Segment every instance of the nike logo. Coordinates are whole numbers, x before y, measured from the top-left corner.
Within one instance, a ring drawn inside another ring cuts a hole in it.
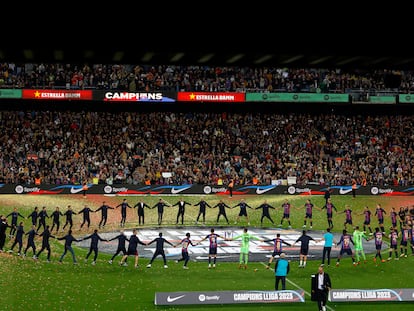
[[[173,302],[186,296],[184,295],[180,295],[182,296],[178,296],[173,298],[169,296],[167,296],[167,302]]]
[[[346,194],[352,191],[352,189],[346,189],[340,188],[339,193],[342,194]]]
[[[188,187],[184,187],[177,189],[176,190],[173,186],[171,189],[171,193],[173,194],[176,194],[188,189],[192,187],[190,186],[186,186]]]
[[[273,187],[268,187],[270,188],[266,188],[262,189],[258,188],[256,190],[256,194],[260,195],[261,194],[265,193],[275,188]]]
[[[81,188],[76,188],[72,187],[70,190],[71,193],[74,194],[81,192],[83,190],[81,186]]]

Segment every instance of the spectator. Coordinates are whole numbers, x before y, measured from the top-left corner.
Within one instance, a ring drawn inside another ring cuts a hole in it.
[[[27,114],[16,111],[3,111],[0,127],[4,134],[0,140],[3,146],[27,144],[27,150],[20,152],[18,158],[13,157],[12,150],[2,148],[1,159],[13,162],[2,170],[2,179],[7,183],[33,184],[38,171],[45,184],[68,184],[81,181],[79,175],[92,179],[98,171],[100,183],[105,183],[119,176],[125,176],[117,182],[144,183],[149,175],[153,184],[184,183],[216,184],[219,178],[227,180],[227,173],[241,184],[249,183],[247,176],[256,176],[263,181],[285,179],[289,176],[296,176],[298,185],[320,182],[321,177],[329,185],[350,185],[352,179],[359,180],[354,172],[361,169],[369,185],[414,185],[410,161],[401,157],[412,157],[407,149],[414,137],[407,137],[407,143],[400,146],[384,145],[383,150],[376,148],[385,137],[405,137],[403,129],[411,126],[414,117],[401,115],[383,116],[349,116],[337,114],[316,114],[312,116],[301,114],[234,113],[225,115],[233,126],[222,128],[222,113],[195,114],[189,119],[185,113],[174,113],[174,131],[168,134],[168,142],[158,149],[156,137],[164,136],[163,131],[173,129],[171,122],[166,122],[167,129],[157,128],[155,124],[173,114],[169,112],[145,113],[121,112],[117,113],[103,112],[91,112],[84,115],[73,111],[37,111]],[[88,124],[110,123],[114,131],[121,131],[125,136],[110,136],[98,126],[91,126],[91,133]],[[352,135],[346,125],[352,121],[356,131],[365,135],[354,139],[359,144],[348,144],[348,136]],[[80,140],[88,152],[88,146],[98,145],[95,158],[86,156],[87,152],[79,152],[80,147],[74,144]],[[257,128],[273,128],[264,139],[256,135],[245,135]],[[134,150],[126,147],[131,139],[144,142],[139,147],[139,159]],[[232,141],[240,142],[240,134],[247,137],[235,152],[227,151]],[[39,128],[45,140],[37,145],[31,137],[35,137]],[[20,128],[21,123],[27,127],[15,139],[12,129]],[[170,142],[183,140],[185,149],[177,148]],[[165,169],[174,173],[168,180],[160,175]],[[133,128],[138,122],[149,131],[140,132]],[[29,156],[29,151],[41,155],[37,163]],[[213,135],[200,135],[206,128],[213,129]],[[374,130],[380,126],[383,132],[379,138]],[[109,152],[108,145],[122,153]],[[293,166],[290,159],[306,159],[306,161],[296,161]],[[28,169],[27,175],[18,174],[22,169]],[[375,171],[376,166],[384,167],[383,171]],[[186,137],[181,134],[191,129],[190,134]],[[272,152],[268,150],[270,146],[277,146]],[[174,159],[165,155],[174,153]],[[68,128],[66,135],[61,128]],[[301,141],[308,147],[301,148]],[[209,146],[202,153],[202,146]],[[390,165],[396,161],[402,165]],[[337,128],[344,129],[338,134]],[[245,155],[237,158],[237,153]],[[268,155],[263,156],[261,149]],[[355,158],[351,165],[350,158]],[[259,148],[251,148],[252,144]],[[221,172],[226,173],[222,178]]]

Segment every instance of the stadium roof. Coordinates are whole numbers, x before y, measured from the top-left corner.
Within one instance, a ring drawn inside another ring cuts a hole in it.
[[[31,63],[49,62],[70,63],[137,64],[155,65],[160,64],[228,66],[282,67],[297,68],[318,68],[391,69],[414,69],[414,54],[405,53],[382,49],[353,49],[336,47],[325,47],[320,45],[276,44],[271,47],[256,42],[232,44],[229,40],[228,47],[223,44],[208,44],[194,43],[194,47],[166,44],[162,46],[156,45],[120,46],[115,45],[74,48],[73,47],[61,48],[57,47],[53,48],[32,47],[26,48],[0,47],[0,62]]]
[[[166,64],[226,66],[262,66],[299,68],[414,69],[414,54],[410,48],[411,20],[398,17],[398,22],[392,22],[391,8],[386,7],[387,20],[377,20],[377,14],[363,14],[358,7],[361,19],[355,16],[355,9],[352,5],[340,7],[343,17],[334,11],[332,15],[311,3],[309,8],[303,4],[291,3],[290,14],[282,14],[281,6],[277,14],[267,6],[251,5],[245,12],[248,16],[237,14],[234,9],[225,10],[220,5],[220,10],[211,3],[195,14],[190,14],[174,3],[171,8],[164,3],[161,10],[158,2],[153,7],[155,13],[150,23],[145,23],[141,20],[132,19],[122,14],[112,14],[107,24],[103,24],[102,16],[93,14],[86,17],[91,28],[84,31],[83,26],[54,34],[35,32],[22,35],[20,31],[9,29],[3,35],[3,42],[0,46],[0,62],[8,62],[25,63],[32,62],[145,64],[151,65]],[[38,23],[43,21],[33,14],[33,27],[41,28]],[[68,12],[61,12],[73,16],[68,7]],[[44,22],[49,25],[47,18]]]
[[[38,62],[151,64],[171,64],[229,66],[245,65],[302,68],[314,68],[397,69],[414,69],[414,55],[411,48],[412,26],[411,11],[402,9],[399,5],[373,6],[352,5],[348,3],[337,8],[332,7],[330,2],[278,2],[276,6],[266,2],[248,3],[225,3],[212,0],[197,8],[193,3],[164,2],[151,2],[140,3],[139,9],[121,5],[110,6],[102,14],[98,12],[95,3],[82,4],[82,8],[68,5],[50,12],[57,20],[52,22],[47,18],[41,18],[32,12],[43,12],[50,8],[50,4],[34,3],[32,8],[26,3],[22,9],[20,2],[15,2],[18,12],[23,9],[28,13],[21,16],[24,32],[16,25],[15,14],[6,14],[11,26],[3,31],[0,49],[0,62]]]

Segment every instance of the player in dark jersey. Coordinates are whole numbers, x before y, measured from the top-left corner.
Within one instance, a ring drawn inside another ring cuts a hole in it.
[[[181,198],[178,202],[172,205],[173,206],[178,206],[178,210],[176,218],[176,224],[180,223],[179,222],[180,217],[181,219],[181,223],[183,226],[184,222],[185,206],[188,205],[192,205],[192,204],[186,201]]]
[[[18,217],[22,217],[24,219],[25,217],[21,214],[18,211],[16,207],[15,207],[12,212],[7,215],[6,218],[11,217],[10,230],[10,234],[9,232],[10,237],[14,236],[14,235],[16,231],[18,221]]]
[[[377,262],[377,259],[378,257],[381,262],[386,262],[386,260],[382,258],[381,252],[383,243],[383,240],[385,236],[385,233],[381,231],[379,227],[375,227],[375,232],[373,236],[376,250],[376,253],[374,258],[374,262],[378,265]]]
[[[410,226],[409,229],[410,242],[411,252],[412,252],[411,255],[414,256],[414,226]]]
[[[67,210],[64,214],[65,217],[66,215],[66,221],[64,226],[63,227],[63,231],[69,224],[69,230],[71,230],[73,226],[73,215],[76,215],[77,213],[73,211],[73,210],[71,206],[72,205],[68,205]]]
[[[408,212],[408,207],[404,208],[405,207],[401,206],[398,213],[399,221],[400,231],[406,222],[405,219],[406,221],[406,216]]]
[[[261,224],[261,226],[263,226],[263,222],[264,218],[266,218],[270,220],[273,225],[274,223],[274,222],[270,215],[270,209],[276,210],[274,209],[276,208],[272,206],[267,203],[267,200],[265,200],[261,205],[255,208],[256,210],[258,209],[262,209]]]
[[[394,260],[399,260],[398,253],[398,242],[399,234],[397,230],[391,227],[390,230],[388,237],[390,241],[389,255],[388,260],[389,262],[392,258],[392,255],[394,252],[395,256]]]
[[[188,251],[188,247],[191,245],[192,246],[196,246],[194,245],[190,238],[190,234],[188,231],[186,234],[186,237],[182,239],[179,243],[175,244],[174,247],[176,247],[180,245],[182,245],[181,254],[181,258],[175,261],[177,263],[181,262],[179,261],[184,261],[183,268],[184,269],[189,269],[188,267],[188,263],[190,259],[190,256]]]
[[[199,211],[196,219],[196,223],[197,225],[201,216],[202,218],[202,223],[205,224],[206,208],[207,207],[211,208],[211,206],[204,200],[206,199],[202,199],[197,203],[193,205],[195,206],[199,206]]]
[[[398,214],[395,208],[396,207],[391,207],[390,213],[390,217],[391,223],[393,228],[398,229],[397,226],[397,222]]]
[[[198,242],[197,241],[196,245],[202,244],[200,243],[208,239],[209,243],[209,247],[208,264],[208,269],[212,268],[211,267],[215,268],[216,266],[217,254],[218,242],[218,238],[224,238],[218,234],[214,232],[214,228],[211,228],[210,233],[211,234],[208,234],[202,239]],[[211,265],[211,260],[213,260],[213,265]]]
[[[25,234],[24,227],[24,223],[22,222],[20,222],[16,229],[16,234],[15,239],[9,251],[11,253],[12,253],[15,246],[18,245],[18,256],[20,256],[22,251],[23,243],[23,235]],[[32,227],[36,227],[36,224],[32,224]]]
[[[160,225],[162,224],[164,209],[164,207],[169,206],[171,206],[167,204],[161,199],[159,199],[159,202],[155,204],[152,208],[153,210],[156,206],[157,207],[158,219],[158,225]]]
[[[94,232],[90,235],[82,239],[83,241],[89,239],[91,239],[90,247],[85,259],[85,264],[88,260],[88,259],[92,252],[94,252],[94,257],[92,263],[93,266],[94,264],[95,266],[98,255],[98,245],[99,241],[109,242],[108,241],[107,239],[103,239],[98,233],[98,229],[94,229]]]
[[[50,218],[48,214],[45,206],[44,205],[42,209],[39,213],[38,216],[39,221],[37,229],[38,232],[42,226],[43,227],[43,231],[46,227],[46,218]]]
[[[116,236],[110,239],[109,240],[109,241],[118,240],[118,243],[116,251],[108,262],[110,264],[112,264],[116,256],[122,252],[122,254],[123,256],[127,254],[126,245],[126,241],[129,241],[128,237],[125,235],[124,230],[121,230],[119,235]],[[127,260],[126,258],[124,262],[128,261]]]
[[[65,256],[66,256],[67,252],[70,252],[72,256],[73,264],[77,264],[77,260],[73,249],[72,247],[72,243],[74,242],[78,242],[82,241],[80,239],[76,239],[72,234],[72,230],[70,228],[68,232],[65,236],[56,239],[60,240],[64,240],[65,242],[64,247],[64,251],[60,257],[59,261],[57,261],[61,264],[62,263]]]
[[[404,257],[407,258],[408,256],[408,245],[410,238],[410,228],[408,225],[404,225],[400,232],[400,239],[401,237],[400,244],[400,257]]]
[[[351,247],[351,242],[354,246],[354,242],[352,238],[352,235],[348,234],[346,229],[344,229],[339,241],[338,241],[336,245],[341,245],[341,248],[338,255],[336,263],[336,266],[339,266],[341,258],[342,258],[344,254],[346,254],[352,257],[352,261],[354,266],[358,265],[356,264],[354,253]]]
[[[375,216],[377,216],[378,223],[379,227],[383,233],[384,231],[385,233],[384,220],[384,216],[386,213],[386,211],[382,208],[381,204],[378,203],[376,207],[375,214]]]
[[[262,242],[272,242],[273,244],[273,251],[266,267],[266,269],[269,269],[271,264],[272,264],[274,258],[279,257],[283,251],[283,244],[288,245],[286,246],[291,246],[291,244],[282,239],[280,233],[276,233],[276,238],[271,239],[267,239]]]
[[[50,238],[54,238],[56,237],[52,235],[50,230],[49,229],[50,226],[48,225],[47,224],[45,230],[41,233],[38,235],[42,237],[42,244],[41,249],[37,252],[36,257],[36,259],[38,259],[41,253],[45,250],[47,250],[47,262],[50,262],[51,253],[50,242],[49,243]]]
[[[30,218],[32,222],[32,225],[38,226],[37,225],[39,214],[38,207],[36,206],[35,205],[34,209],[31,214],[26,217],[29,218]]]
[[[240,208],[239,213],[237,216],[236,220],[234,224],[237,224],[239,220],[242,216],[246,218],[248,226],[249,224],[250,226],[249,216],[248,218],[247,208],[253,209],[252,208],[252,207],[247,204],[244,199],[240,199],[242,200],[237,204],[232,207],[233,208],[239,207]]]
[[[105,201],[103,201],[101,206],[97,209],[96,208],[95,212],[101,212],[101,217],[100,221],[98,225],[99,229],[104,228],[107,222],[108,214],[108,210],[111,209],[113,210],[114,208],[107,205]]]
[[[342,213],[345,214],[344,229],[347,230],[347,226],[348,224],[352,226],[353,225],[352,210],[349,205],[345,205],[345,207],[344,211],[338,213]]]
[[[59,232],[60,224],[60,216],[64,216],[64,215],[59,209],[59,207],[56,207],[54,213],[53,211],[50,217],[52,218],[52,226],[50,231],[52,232],[56,225],[56,232]]]
[[[313,223],[313,208],[317,208],[311,201],[310,199],[307,199],[305,204],[304,205],[305,209],[305,213],[304,220],[303,228],[306,228],[307,224],[307,220],[309,220],[310,229],[312,229]],[[317,209],[321,210],[320,208]]]
[[[369,229],[370,233],[370,235],[372,235],[371,222],[371,218],[372,212],[370,211],[368,206],[365,206],[363,212],[358,215],[364,215],[363,230],[364,231],[366,232],[367,228]]]
[[[126,199],[122,199],[124,200],[114,208],[116,208],[120,207],[121,209],[121,216],[120,225],[121,227],[125,227],[125,224],[127,216],[127,208],[132,208],[132,206],[130,206]]]
[[[306,230],[303,230],[302,234],[292,245],[293,247],[296,243],[300,242],[301,243],[299,261],[299,268],[304,268],[306,267],[308,252],[309,254],[309,247],[310,241],[314,241],[317,242],[311,236],[307,235],[307,234]]]
[[[91,227],[90,226],[90,221],[91,223],[90,217],[90,213],[93,212],[94,212],[91,208],[86,205],[85,205],[83,209],[78,212],[78,214],[82,214],[83,216],[83,220],[80,226],[80,228],[81,230],[86,223],[87,228]]]
[[[3,250],[6,240],[6,232],[7,228],[12,227],[12,226],[8,224],[6,216],[2,215],[0,215],[0,252],[3,252]]]
[[[290,214],[292,206],[288,199],[285,199],[284,203],[281,206],[283,210],[283,213],[282,218],[281,218],[279,227],[281,227],[283,226],[283,222],[285,219],[288,223],[288,227],[289,229],[292,228],[291,225]]]
[[[147,266],[147,268],[151,268],[153,262],[157,256],[162,256],[164,264],[164,268],[168,268],[166,257],[165,253],[164,246],[165,243],[170,245],[174,247],[174,245],[170,242],[164,238],[162,232],[159,232],[159,237],[158,237],[147,243],[147,245],[151,245],[152,243],[156,243],[156,247],[153,255],[150,261]]]
[[[230,206],[223,202],[223,200],[220,200],[217,204],[212,207],[213,208],[219,207],[219,211],[217,217],[216,222],[218,225],[220,217],[223,216],[228,224],[229,224],[229,221],[226,212],[225,208],[231,208]]]
[[[142,200],[138,202],[133,206],[133,208],[137,208],[138,224],[139,225],[144,225],[145,221],[145,208],[146,208],[150,209],[151,207]]]
[[[337,208],[336,207],[332,202],[331,198],[329,197],[326,202],[324,206],[322,206],[321,210],[326,209],[326,213],[328,225],[328,227],[332,229],[334,225],[333,224],[333,211],[337,212]]]
[[[133,267],[138,268],[139,253],[138,252],[138,244],[144,245],[146,246],[147,244],[143,242],[138,238],[137,233],[137,229],[133,229],[133,233],[129,239],[129,243],[128,247],[127,252],[122,258],[120,264],[125,266],[126,260],[128,256],[134,256],[135,258],[135,263]]]
[[[25,249],[24,252],[23,256],[26,257],[27,252],[29,248],[31,248],[33,252],[33,259],[36,259],[36,246],[34,240],[36,235],[38,235],[37,231],[36,230],[36,226],[33,226],[32,224],[32,229],[27,232],[24,234],[28,236],[27,240],[27,244]]]

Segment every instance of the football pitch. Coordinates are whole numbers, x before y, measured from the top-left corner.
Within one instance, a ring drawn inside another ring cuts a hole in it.
[[[225,241],[219,251],[216,268],[209,269],[205,243],[190,249],[189,270],[183,269],[182,262],[174,263],[179,256],[179,248],[166,248],[168,268],[164,268],[161,257],[156,258],[151,268],[146,268],[155,246],[139,246],[139,268],[134,268],[133,257],[128,258],[129,266],[119,266],[119,257],[111,264],[107,263],[114,251],[114,244],[99,242],[100,251],[96,265],[91,265],[92,259],[84,260],[88,251],[89,241],[74,244],[78,264],[74,265],[69,254],[64,258],[62,265],[57,262],[63,250],[62,242],[52,239],[52,262],[46,262],[46,253],[41,254],[39,260],[32,260],[30,249],[26,258],[7,252],[0,254],[0,264],[2,275],[0,286],[1,297],[0,310],[211,310],[215,309],[230,310],[317,310],[316,302],[311,301],[311,275],[316,273],[320,263],[321,243],[313,244],[306,268],[298,268],[299,246],[285,248],[291,266],[287,282],[287,290],[304,290],[306,302],[284,303],[253,303],[197,305],[155,305],[154,301],[156,292],[229,291],[274,291],[275,281],[273,269],[265,269],[271,251],[270,244],[254,243],[247,269],[239,269],[237,250],[240,244],[236,241]],[[291,242],[299,235],[303,228],[305,200],[310,198],[315,207],[321,207],[324,202],[323,196],[249,196],[239,197],[205,196],[206,201],[213,207],[221,198],[230,206],[235,206],[243,197],[253,209],[248,209],[250,226],[243,217],[235,224],[239,208],[228,209],[229,225],[221,219],[219,224],[216,223],[217,209],[207,208],[205,225],[196,222],[198,207],[190,205],[186,208],[184,225],[176,225],[177,207],[167,207],[162,225],[157,224],[156,209],[146,209],[145,214],[145,225],[138,226],[136,210],[129,209],[125,231],[129,232],[134,228],[138,228],[139,236],[145,243],[156,236],[156,232],[161,232],[175,243],[188,231],[196,243],[213,227],[216,232],[230,237],[240,233],[245,225],[253,233],[261,238],[267,238],[279,232]],[[330,274],[334,289],[397,289],[414,287],[414,257],[410,248],[406,257],[375,264],[373,260],[374,251],[369,241],[366,248],[367,262],[353,267],[351,258],[344,256],[339,266],[335,266],[337,248],[333,250],[332,264],[325,270]],[[63,213],[69,204],[77,211],[88,205],[95,210],[105,201],[112,206],[119,204],[124,197],[107,197],[90,195],[86,198],[74,195],[31,196],[5,195],[0,197],[0,214],[7,215],[15,207],[25,216],[31,213],[34,206],[46,206],[50,214],[58,205]],[[378,202],[387,211],[385,227],[388,234],[390,225],[389,211],[392,207],[411,206],[410,197],[360,196],[354,199],[349,196],[335,196],[331,198],[340,213],[348,203],[353,211],[353,224],[362,227],[363,219],[362,210],[367,205],[373,213]],[[375,301],[371,302],[328,302],[328,310],[407,310],[412,308],[412,302]],[[308,234],[318,239],[327,228],[326,212],[314,209],[312,230],[307,223]],[[111,237],[119,232],[119,210],[111,210],[107,226],[98,232],[104,237]],[[80,230],[81,215],[75,215],[74,237],[81,238],[90,234],[96,228],[100,218],[97,212],[91,218],[91,228]],[[152,207],[161,198],[173,205],[181,197],[169,196],[147,196],[143,197],[126,197],[132,207],[141,198]],[[287,197],[293,206],[291,217],[292,230],[285,221],[279,228],[282,212],[280,206]],[[260,222],[261,210],[254,210],[265,201],[278,209],[270,211],[275,224],[268,221]],[[345,215],[335,212],[333,234],[338,237],[342,231]],[[183,196],[188,203],[195,204],[201,199],[197,196]],[[382,250],[383,259],[388,259],[388,247]],[[13,241],[7,237],[5,251],[9,249]],[[30,220],[22,218],[27,232]],[[374,229],[378,223],[373,216],[371,225]],[[41,240],[37,237],[36,244],[39,250]],[[59,232],[56,236],[63,236],[64,232]]]

